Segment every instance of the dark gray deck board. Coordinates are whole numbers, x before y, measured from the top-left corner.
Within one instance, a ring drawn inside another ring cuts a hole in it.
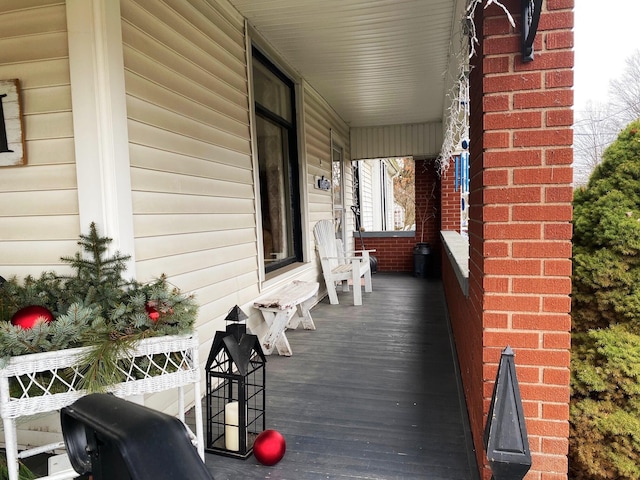
[[[269,356],[267,363],[267,427],[281,431],[287,442],[287,452],[283,460],[273,467],[262,466],[253,458],[240,460],[207,454],[206,464],[216,480],[264,479],[281,480],[350,479],[387,479],[473,480],[479,477],[470,444],[466,414],[461,399],[441,283],[434,280],[418,279],[408,275],[376,274],[373,279],[374,292],[363,295],[364,306],[351,306],[351,295],[339,292],[340,305],[330,305],[326,299],[311,311],[317,331],[294,330],[286,332],[293,350],[293,357]]]

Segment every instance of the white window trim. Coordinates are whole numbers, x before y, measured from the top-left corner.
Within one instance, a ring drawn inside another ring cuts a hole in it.
[[[332,127],[330,130],[330,157],[332,164],[333,162],[333,149],[341,150],[342,154],[341,186],[342,192],[342,206],[343,212],[342,241],[348,253],[351,249],[348,248],[349,243],[347,243],[347,218],[350,213],[346,196],[346,179],[347,163],[345,157],[345,144],[343,139]],[[332,201],[332,215],[335,215],[335,205],[333,202],[333,192],[331,197]],[[333,165],[332,166],[331,172],[333,175]]]
[[[307,178],[306,141],[304,123],[304,87],[303,80],[292,68],[287,65],[270,45],[245,19],[245,48],[247,67],[248,93],[251,145],[251,152],[254,188],[254,203],[256,223],[256,241],[258,264],[258,275],[260,292],[281,281],[280,277],[291,275],[292,268],[284,268],[266,275],[263,248],[261,212],[259,170],[257,154],[255,101],[253,91],[252,52],[252,45],[256,44],[276,67],[294,82],[296,119],[300,196],[301,234],[303,265],[308,266],[311,252],[310,245],[308,191]],[[302,265],[294,264],[295,270]]]

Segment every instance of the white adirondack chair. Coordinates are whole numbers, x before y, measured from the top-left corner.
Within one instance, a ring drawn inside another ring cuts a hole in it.
[[[372,285],[369,253],[376,250],[364,250],[354,252],[355,256],[346,256],[343,250],[341,241],[336,238],[333,222],[329,220],[321,220],[314,226],[314,234],[329,298],[331,304],[339,304],[336,289],[336,283],[341,282],[343,287],[343,292],[349,292],[348,280],[352,280],[353,288],[353,299],[354,305],[362,305],[361,278],[365,278],[365,292],[372,292]]]

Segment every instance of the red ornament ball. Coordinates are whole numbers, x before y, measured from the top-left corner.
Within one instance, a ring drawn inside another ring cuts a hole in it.
[[[277,464],[284,456],[286,449],[286,443],[284,438],[277,430],[265,430],[259,434],[255,440],[253,447],[254,454],[257,460],[264,465],[269,466]]]
[[[150,304],[145,304],[145,309],[149,317],[153,322],[157,322],[160,316],[160,312],[154,307],[149,305]]]
[[[31,329],[39,322],[44,322],[48,323],[54,320],[53,314],[46,308],[41,306],[34,306],[25,307],[17,311],[13,316],[11,320],[11,324],[26,329]]]

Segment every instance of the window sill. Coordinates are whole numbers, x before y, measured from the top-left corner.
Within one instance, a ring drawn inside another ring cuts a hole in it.
[[[397,231],[369,231],[361,232],[355,231],[353,234],[354,238],[358,238],[361,234],[363,238],[410,238],[415,237],[415,230],[407,231],[403,231],[399,230]]]
[[[299,277],[303,273],[311,269],[311,263],[297,262],[273,271],[266,274],[260,290],[262,292],[285,284]]]
[[[441,231],[442,242],[455,274],[465,297],[468,297],[469,293],[468,281],[469,279],[469,269],[468,265],[469,257],[469,243],[467,238],[454,231]]]

